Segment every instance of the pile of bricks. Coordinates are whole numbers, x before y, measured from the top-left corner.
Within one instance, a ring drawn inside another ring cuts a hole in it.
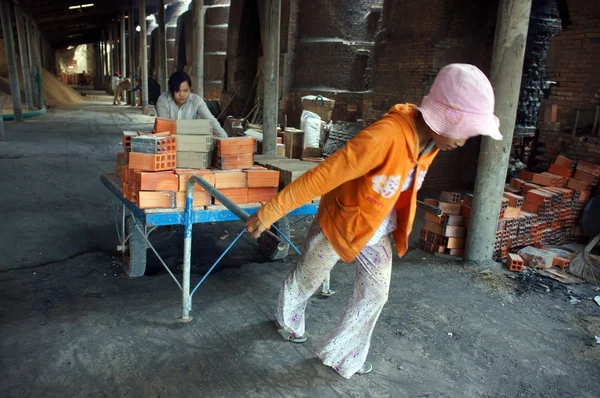
[[[201,124],[157,118],[153,133],[123,132],[123,143],[124,151],[117,155],[117,175],[122,179],[122,188],[125,198],[136,204],[142,209],[159,208],[185,208],[187,183],[192,176],[196,175],[200,176],[220,191],[236,204],[263,203],[277,195],[280,178],[280,171],[268,170],[263,167],[253,165],[255,142],[254,138],[231,138],[217,141],[217,150],[216,162],[222,169],[207,169],[205,157],[198,160],[199,155],[207,154],[207,159],[211,158],[213,136],[202,134],[209,130],[203,130]],[[193,204],[196,210],[213,204],[220,205],[201,187],[195,184]],[[198,164],[203,167],[189,167],[194,164]],[[179,134],[171,135],[172,131]]]
[[[516,262],[509,255],[526,246],[542,247],[546,245],[563,244],[574,241],[582,235],[581,229],[578,225],[578,221],[586,204],[590,197],[591,190],[597,185],[600,175],[600,166],[582,161],[577,163],[559,155],[555,162],[551,165],[548,172],[538,173],[521,171],[519,178],[513,178],[505,188],[494,246],[495,259],[507,259],[510,269],[519,267],[510,265]],[[462,213],[466,218],[467,226],[471,209],[472,195],[467,195],[462,206]]]
[[[441,208],[444,214],[440,217],[430,213],[426,213],[424,226],[420,234],[420,245],[421,249],[429,253],[443,253],[459,257],[464,256],[464,251],[466,231],[465,224],[465,217],[461,215],[461,194],[452,192],[442,192],[439,201],[431,199],[425,199],[425,203]]]
[[[222,170],[231,170],[252,168],[254,163],[254,155],[256,143],[256,139],[249,137],[238,137],[232,138],[216,139],[216,147],[215,166]]]

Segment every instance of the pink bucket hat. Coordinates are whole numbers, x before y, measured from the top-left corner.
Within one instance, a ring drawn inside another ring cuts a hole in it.
[[[465,64],[450,64],[440,70],[428,94],[423,99],[419,108],[427,125],[439,135],[451,138],[465,139],[480,135],[485,135],[497,140],[502,140],[502,136],[499,130],[499,120],[494,114],[495,97],[492,86],[483,72],[473,65]]]

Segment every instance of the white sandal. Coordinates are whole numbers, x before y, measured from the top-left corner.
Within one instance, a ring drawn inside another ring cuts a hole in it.
[[[372,364],[369,362],[364,362],[363,366],[355,373],[362,374],[366,374],[370,373],[373,369]]]
[[[307,340],[306,336],[296,337],[293,334],[282,327],[276,322],[275,323],[277,330],[277,332],[285,339],[283,340],[290,341],[296,343],[303,343],[307,341]]]

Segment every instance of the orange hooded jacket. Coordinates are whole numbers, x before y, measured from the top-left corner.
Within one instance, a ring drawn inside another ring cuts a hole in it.
[[[262,224],[268,227],[291,211],[316,198],[321,196],[317,219],[324,233],[334,249],[343,261],[350,263],[366,245],[395,205],[397,213],[397,228],[393,233],[399,256],[405,255],[416,211],[416,197],[428,168],[439,151],[437,148],[419,157],[419,139],[414,122],[414,115],[411,104],[398,104],[391,108],[384,118],[362,131],[342,148],[316,167],[305,173],[257,211]],[[405,192],[401,192],[404,182],[411,171],[415,166],[414,183]]]

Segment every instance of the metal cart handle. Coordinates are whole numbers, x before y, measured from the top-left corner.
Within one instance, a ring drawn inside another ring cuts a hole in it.
[[[188,181],[186,193],[186,199],[193,199],[193,189],[194,183],[197,183],[213,197],[216,199],[241,220],[245,223],[249,217],[249,214],[230,200],[224,195],[204,179],[198,176],[192,176]],[[285,249],[286,245],[279,237],[270,230],[266,230],[264,233],[268,235],[277,241],[277,249],[281,251]]]

